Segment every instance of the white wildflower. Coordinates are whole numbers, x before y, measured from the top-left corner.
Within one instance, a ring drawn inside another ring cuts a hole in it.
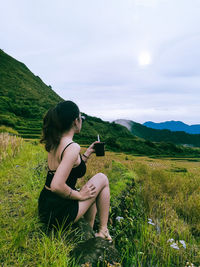
[[[179,241],[186,250],[186,244],[184,240],[179,240]]]
[[[175,243],[174,243],[170,245],[172,248],[179,250],[179,248],[177,244]]]
[[[154,225],[156,224],[152,222],[152,219],[148,219],[148,223],[152,225]]]
[[[116,220],[119,222],[125,218],[118,216],[117,215]]]

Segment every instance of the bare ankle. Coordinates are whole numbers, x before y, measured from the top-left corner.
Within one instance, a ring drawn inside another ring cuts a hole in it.
[[[109,241],[112,241],[112,239],[107,228],[108,227],[103,227],[105,228],[101,228],[98,233],[95,234],[96,237],[100,237]]]
[[[108,229],[107,226],[100,226],[99,229],[99,231],[103,230],[107,230]]]

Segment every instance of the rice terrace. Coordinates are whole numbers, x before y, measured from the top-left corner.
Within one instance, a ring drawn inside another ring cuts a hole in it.
[[[200,233],[200,158],[170,158],[139,156],[116,152],[106,151],[106,156],[102,158],[97,158],[88,162],[88,170],[86,176],[82,179],[86,180],[97,172],[102,171],[109,177],[111,192],[111,205],[109,229],[115,243],[116,248],[120,251],[121,261],[114,266],[200,266],[200,260],[199,241]],[[62,235],[54,236],[46,236],[40,229],[40,224],[37,217],[37,201],[39,192],[43,186],[46,173],[46,154],[42,146],[35,140],[26,141],[19,137],[14,136],[4,132],[0,136],[0,153],[1,167],[0,171],[1,191],[1,233],[0,237],[1,251],[0,260],[2,266],[78,266],[70,256],[70,252],[75,245],[72,240],[63,239]],[[80,187],[84,181],[79,182]]]

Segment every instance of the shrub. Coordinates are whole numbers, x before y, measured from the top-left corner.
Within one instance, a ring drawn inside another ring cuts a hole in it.
[[[0,133],[10,133],[12,135],[18,135],[18,132],[15,130],[13,128],[2,125],[1,127],[0,125]]]

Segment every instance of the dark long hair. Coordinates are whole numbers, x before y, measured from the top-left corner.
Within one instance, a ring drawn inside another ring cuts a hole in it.
[[[40,141],[40,142],[45,144],[45,149],[49,152],[53,149],[57,148],[60,142],[61,137],[63,133],[71,128],[74,120],[79,117],[80,112],[78,107],[74,102],[70,101],[64,101],[57,104],[56,107],[49,109],[48,111],[44,117],[43,122],[42,137]]]

